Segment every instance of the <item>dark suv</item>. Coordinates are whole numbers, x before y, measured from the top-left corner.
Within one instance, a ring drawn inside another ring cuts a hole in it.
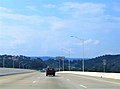
[[[46,71],[46,76],[51,75],[55,76],[55,69],[53,68],[48,68]]]

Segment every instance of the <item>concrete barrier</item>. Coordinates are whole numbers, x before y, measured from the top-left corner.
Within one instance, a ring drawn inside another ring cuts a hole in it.
[[[120,73],[108,73],[94,72],[85,72],[71,71],[65,71],[61,72],[58,73],[66,73],[77,74],[82,75],[93,76],[97,77],[106,78],[119,79],[120,81]]]
[[[31,72],[35,72],[35,70],[20,69],[10,68],[0,68],[0,76],[12,75],[15,74],[26,73]]]

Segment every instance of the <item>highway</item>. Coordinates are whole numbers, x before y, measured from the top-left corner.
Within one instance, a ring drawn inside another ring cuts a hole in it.
[[[32,73],[16,74],[17,75],[1,76],[0,79],[0,89],[120,89],[120,80],[110,79],[101,78],[93,77],[84,76],[72,74],[62,73],[57,73],[57,75],[55,77],[51,76],[47,76],[46,78],[45,73],[35,72]]]

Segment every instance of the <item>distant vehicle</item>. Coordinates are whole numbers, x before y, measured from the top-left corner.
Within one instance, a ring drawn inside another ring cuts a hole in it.
[[[55,72],[56,72],[54,68],[48,68],[46,71],[46,76],[51,75],[55,76]]]
[[[46,70],[44,69],[42,70],[38,70],[41,72],[46,72]]]

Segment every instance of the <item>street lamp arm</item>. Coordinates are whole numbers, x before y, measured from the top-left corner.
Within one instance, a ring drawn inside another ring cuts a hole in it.
[[[83,73],[84,71],[84,39],[82,39],[76,36],[69,36],[72,37],[76,38],[81,41],[82,41],[82,52],[83,58],[82,65]]]
[[[80,41],[84,41],[84,39],[82,39],[76,36],[69,36],[72,37],[79,39]]]

